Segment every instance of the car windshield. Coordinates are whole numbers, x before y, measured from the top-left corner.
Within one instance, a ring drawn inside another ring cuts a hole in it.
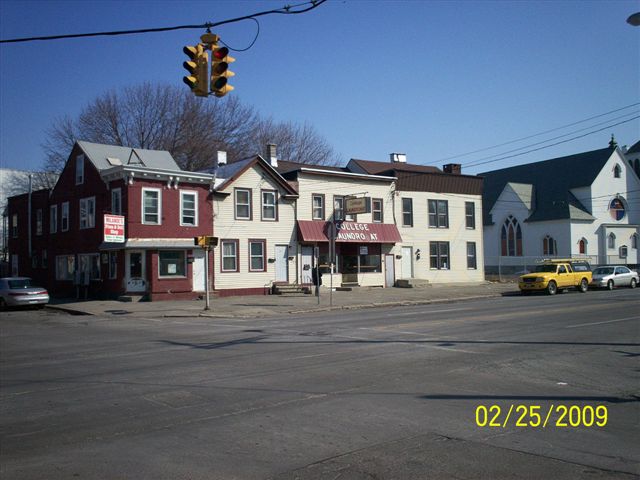
[[[593,272],[593,274],[598,275],[608,275],[613,274],[613,268],[609,267],[599,267],[601,268],[596,268]]]
[[[540,265],[536,266],[534,271],[537,273],[542,272],[556,272],[557,266],[555,265]]]
[[[15,280],[8,280],[8,285],[10,289],[23,289],[36,287],[32,279],[17,279]]]

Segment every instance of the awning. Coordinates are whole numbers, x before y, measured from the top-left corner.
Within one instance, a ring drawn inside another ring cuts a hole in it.
[[[402,242],[400,234],[395,224],[371,223],[350,222],[345,221],[343,222],[336,222],[335,226],[336,238],[336,243],[397,243]],[[332,222],[312,221],[299,220],[297,223],[300,240],[306,242],[329,242],[330,231]]]
[[[194,246],[194,241],[193,236],[189,238],[141,238],[127,239],[124,243],[104,242],[99,246],[99,250],[141,249],[188,249],[199,248]]]

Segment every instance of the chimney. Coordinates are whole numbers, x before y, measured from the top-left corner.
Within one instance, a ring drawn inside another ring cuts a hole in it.
[[[390,159],[391,163],[405,163],[407,162],[406,158],[406,154],[400,153],[391,153],[390,155]]]
[[[449,174],[460,175],[461,173],[461,164],[451,163],[452,164],[447,164],[443,166],[443,170],[444,172]]]
[[[271,165],[272,167],[277,168],[278,166],[277,154],[276,149],[276,144],[269,143],[268,145],[267,143],[267,159]]]
[[[227,152],[225,151],[217,151],[217,166],[222,166],[227,164]]]

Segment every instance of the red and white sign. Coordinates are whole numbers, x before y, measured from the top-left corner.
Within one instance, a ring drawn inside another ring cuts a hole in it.
[[[104,214],[104,242],[121,243],[125,243],[125,217],[117,215],[110,215]]]

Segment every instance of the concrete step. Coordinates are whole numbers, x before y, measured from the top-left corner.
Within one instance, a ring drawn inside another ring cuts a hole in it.
[[[311,293],[311,288],[298,285],[275,285],[272,292],[276,295],[295,296],[302,296],[307,295]]]

